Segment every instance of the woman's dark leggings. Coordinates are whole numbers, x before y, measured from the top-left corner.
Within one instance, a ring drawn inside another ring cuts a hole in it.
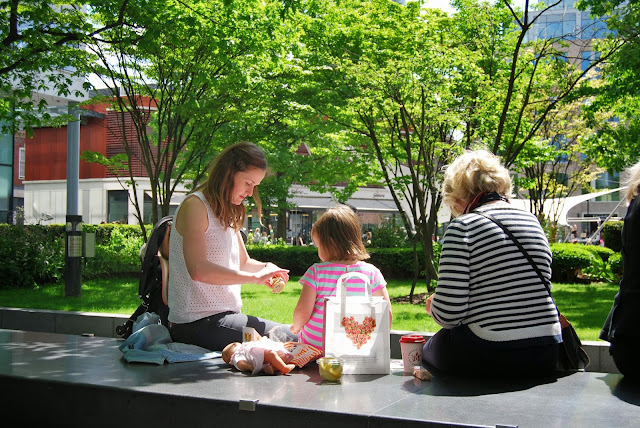
[[[443,373],[490,377],[503,376],[511,377],[516,376],[535,376],[552,374],[555,370],[559,348],[557,344],[540,345],[525,347],[511,347],[503,343],[494,343],[483,340],[474,335],[465,325],[450,329],[442,329],[426,342],[423,348],[423,362],[427,368],[435,369]]]
[[[271,321],[240,313],[224,312],[189,323],[179,324],[174,324],[169,328],[173,342],[192,344],[214,351],[220,351],[229,343],[243,341],[242,330],[245,326],[252,327],[262,336],[268,336],[272,330],[281,341],[297,341],[297,336],[291,333],[288,326]]]
[[[640,381],[640,366],[638,363],[638,357],[640,350],[640,345],[635,342],[616,341],[610,345],[610,353],[618,370],[626,377],[633,379],[636,381]]]

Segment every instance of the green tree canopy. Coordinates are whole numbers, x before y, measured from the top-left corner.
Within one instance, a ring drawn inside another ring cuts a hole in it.
[[[32,96],[35,91],[53,95],[82,97],[87,86],[82,90],[73,85],[74,79],[85,77],[88,54],[84,48],[85,44],[98,41],[107,32],[127,25],[127,14],[128,0],[91,0],[56,2],[29,0],[9,0],[0,3],[0,91],[0,122],[5,130],[30,129],[43,123],[48,123],[52,117],[45,97],[35,101]],[[95,10],[104,7],[114,11],[100,23],[93,19]]]

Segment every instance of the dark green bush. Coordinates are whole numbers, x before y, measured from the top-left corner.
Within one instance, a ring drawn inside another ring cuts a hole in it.
[[[94,278],[114,274],[120,274],[139,273],[141,268],[141,262],[139,256],[143,241],[139,227],[136,232],[129,226],[124,225],[120,227],[112,228],[107,236],[107,234],[102,235],[101,239],[104,243],[108,235],[109,240],[106,245],[102,244],[96,244],[96,252],[95,257],[87,258],[83,272],[83,278]]]
[[[619,279],[616,273],[613,272],[608,261],[612,255],[619,254],[608,248],[594,245],[589,245],[575,244],[580,245],[593,254],[594,256],[589,267],[583,269],[583,274],[591,280],[597,281],[614,282]]]
[[[119,235],[117,239],[130,239],[128,238],[142,239],[142,232],[139,225],[115,224],[108,223],[99,225],[87,224],[83,224],[83,232],[95,233],[96,245],[110,245],[114,230],[117,230]],[[152,225],[146,225],[145,227],[147,231],[147,239],[152,229]]]
[[[0,288],[24,288],[59,280],[62,276],[64,269],[64,228],[59,225],[50,226],[38,225],[16,225],[0,224]]]
[[[247,248],[249,255],[256,260],[269,261],[290,270],[290,275],[302,276],[311,265],[321,261],[318,257],[316,247],[283,246],[274,245],[272,246],[251,246]],[[386,279],[408,279],[413,277],[414,268],[413,249],[404,247],[402,248],[367,248],[371,257],[368,261],[380,269]],[[424,275],[425,267],[424,258],[420,251],[418,258],[419,274]],[[437,262],[440,252],[440,244],[434,242],[434,256]]]
[[[623,273],[623,267],[622,258],[620,253],[615,253],[609,257],[608,263],[610,267],[612,272],[619,278],[621,278]]]
[[[615,252],[620,252],[622,248],[621,235],[623,223],[622,221],[607,221],[604,225],[602,230],[602,234],[604,238],[605,247],[612,249]]]
[[[405,229],[390,222],[384,222],[372,231],[372,241],[370,246],[380,248],[390,248],[403,247],[407,245],[407,235]]]
[[[368,261],[379,268],[385,278],[390,279],[408,279],[413,277],[414,269],[414,264],[413,249],[404,247],[402,248],[376,248],[369,251],[371,257]],[[425,270],[425,261],[420,252],[418,255],[418,265],[419,273],[422,274]]]
[[[290,270],[290,275],[299,276],[303,275],[310,266],[315,263],[320,262],[317,252],[317,247],[309,246],[304,247],[300,246],[270,245],[257,245],[246,248],[251,258],[262,261],[271,262],[283,268]]]
[[[553,243],[550,245],[552,253],[552,280],[560,282],[575,282],[581,270],[589,267],[596,256],[582,245],[578,244],[562,243]]]
[[[0,288],[31,287],[61,280],[64,276],[66,258],[65,253],[65,242],[66,238],[64,225],[18,225],[0,224],[0,276]],[[83,231],[96,233],[96,252],[95,257],[85,259],[83,270],[83,277],[88,278],[125,273],[138,273],[140,269],[139,251],[142,244],[142,235],[139,227],[131,225],[85,225]]]
[[[583,245],[583,247],[587,250],[600,257],[604,262],[608,261],[609,257],[616,253],[615,251],[609,248],[596,245]],[[582,244],[577,244],[580,245]]]
[[[65,234],[64,225],[29,225],[25,226],[9,225],[0,225],[0,255],[3,261],[0,265],[0,287],[26,287],[59,281],[63,278],[65,267]],[[96,234],[95,256],[83,260],[83,278],[92,278],[123,274],[136,274],[140,272],[141,264],[138,254],[143,243],[142,234],[138,226],[113,224],[91,225],[84,224],[83,231]],[[247,247],[249,254],[257,260],[269,261],[290,270],[291,275],[298,276],[303,275],[310,266],[319,261],[316,248],[283,245],[263,245]],[[386,278],[408,279],[413,277],[414,267],[413,250],[407,247],[396,248],[368,248],[371,256],[369,261],[380,269]],[[418,255],[418,267],[420,276],[424,275],[425,265],[421,251]],[[437,262],[440,252],[440,244],[434,242],[434,256]],[[151,232],[151,226],[147,226],[147,232]]]

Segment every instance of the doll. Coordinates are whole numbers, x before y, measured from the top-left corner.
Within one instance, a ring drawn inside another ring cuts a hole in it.
[[[285,374],[290,372],[296,366],[290,363],[293,356],[284,346],[282,342],[277,342],[265,337],[260,337],[258,340],[245,342],[234,342],[227,345],[222,352],[222,357],[225,362],[232,365],[237,369],[244,372],[251,372],[251,374],[256,374],[262,370],[268,374],[275,374],[275,370]]]

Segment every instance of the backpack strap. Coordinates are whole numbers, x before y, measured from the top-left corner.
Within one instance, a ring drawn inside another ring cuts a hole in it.
[[[168,296],[169,274],[169,261],[161,255],[160,251],[158,251],[158,258],[160,263],[162,283],[162,300],[164,304],[168,306]]]

